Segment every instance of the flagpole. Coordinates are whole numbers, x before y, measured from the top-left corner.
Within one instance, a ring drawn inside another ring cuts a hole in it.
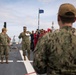
[[[40,27],[39,28],[40,24],[40,14],[45,12],[43,11],[45,10],[39,9],[38,12],[38,31]]]
[[[40,16],[39,12],[40,8],[38,11],[38,29],[39,31],[40,20]]]

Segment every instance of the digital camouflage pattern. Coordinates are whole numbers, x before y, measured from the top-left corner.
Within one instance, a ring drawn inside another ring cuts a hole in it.
[[[19,39],[22,38],[22,44],[23,56],[27,55],[26,54],[26,49],[29,55],[30,53],[30,44],[29,35],[25,35],[27,34],[23,32],[21,34],[20,32]]]
[[[4,54],[6,58],[8,58],[9,52],[9,47],[10,39],[8,35],[6,34],[4,34],[0,33],[0,50],[1,58],[4,58]]]
[[[66,27],[61,28],[63,29],[57,30],[56,31],[52,33],[48,33],[45,35],[40,39],[39,40],[35,49],[34,56],[34,60],[33,64],[35,69],[37,73],[42,74],[46,73],[48,75],[76,75],[76,29],[70,27],[64,26]]]

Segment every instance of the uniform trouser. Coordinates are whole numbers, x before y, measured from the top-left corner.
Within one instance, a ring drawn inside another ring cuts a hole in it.
[[[30,43],[26,43],[28,44],[22,44],[23,56],[27,55],[26,54],[26,50],[29,56],[30,54]]]
[[[1,47],[0,50],[1,48],[0,53],[1,51],[0,55],[1,53],[1,58],[4,58],[4,55],[6,59],[8,59],[9,53],[9,46],[5,45],[1,45],[3,46],[0,46]]]
[[[30,47],[32,50],[33,52],[34,48],[34,42],[31,42],[31,47]]]

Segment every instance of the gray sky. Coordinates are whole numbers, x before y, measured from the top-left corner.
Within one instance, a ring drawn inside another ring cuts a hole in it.
[[[34,30],[35,31],[38,27],[38,10],[39,8],[44,10],[44,13],[40,14],[40,29],[42,29],[42,28],[46,30],[48,29],[46,28],[51,28],[52,24],[52,20],[54,23],[54,28],[57,29],[59,28],[57,21],[57,15],[59,6],[63,3],[70,3],[74,5],[76,8],[76,0],[0,0],[0,32],[3,26],[4,22],[7,22],[8,35],[12,38],[15,34],[16,38],[17,38],[17,37],[22,30],[23,26],[27,26],[27,29],[30,31]],[[72,26],[75,27],[76,27],[76,23]]]

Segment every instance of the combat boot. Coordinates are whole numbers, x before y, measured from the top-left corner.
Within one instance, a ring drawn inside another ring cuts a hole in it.
[[[30,50],[28,50],[28,58],[30,61]]]
[[[1,64],[3,64],[3,58],[1,58]]]
[[[26,57],[24,55],[24,60],[26,60]]]
[[[6,62],[8,65],[8,58],[6,58]]]
[[[28,58],[30,61],[30,54],[28,54]]]

